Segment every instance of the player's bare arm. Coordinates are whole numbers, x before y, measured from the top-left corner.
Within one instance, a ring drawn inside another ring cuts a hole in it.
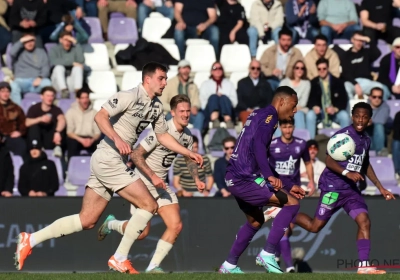
[[[303,199],[305,197],[305,193],[304,189],[299,186],[295,185],[291,188],[290,193],[290,194],[298,199]]]
[[[160,144],[173,151],[186,157],[188,157],[192,159],[198,164],[199,164],[201,168],[203,165],[203,158],[200,154],[194,153],[188,149],[184,147],[174,138],[169,134],[167,133],[163,133],[161,134],[156,134],[157,139],[160,143]]]
[[[109,113],[103,108],[95,115],[94,119],[100,130],[103,134],[104,134],[114,142],[121,155],[129,155],[132,151],[130,145],[122,140],[121,138],[116,132],[113,128],[109,120]]]
[[[166,189],[166,186],[164,181],[156,175],[154,171],[148,166],[145,160],[145,156],[147,152],[141,145],[137,145],[139,146],[133,150],[131,154],[131,159],[135,166],[149,178],[154,186],[158,188],[161,188]]]
[[[308,186],[307,186],[309,190],[308,196],[312,196],[314,194],[315,190],[314,175],[312,162],[310,161],[306,162],[305,163],[306,171],[309,182],[308,181]]]
[[[331,170],[339,174],[343,174],[343,171],[347,170],[343,168],[333,159],[333,158],[328,155],[327,154],[326,161],[326,166]],[[350,172],[352,171],[345,173],[345,176],[355,182],[357,182],[364,179],[360,173],[356,172]]]
[[[385,198],[387,200],[395,199],[394,195],[389,191],[383,187],[381,183],[377,177],[371,164],[369,164],[367,168],[366,175],[371,181],[379,190],[381,193]]]
[[[198,170],[198,164],[190,158],[189,157],[185,157],[185,159],[187,166],[189,172],[193,178],[196,184],[197,188],[199,192],[203,192],[205,188],[205,184],[199,179]]]

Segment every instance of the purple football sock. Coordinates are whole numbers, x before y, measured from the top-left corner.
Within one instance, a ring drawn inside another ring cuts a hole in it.
[[[259,229],[254,227],[248,222],[246,222],[246,224],[241,227],[238,233],[235,241],[232,247],[228,257],[226,261],[231,264],[233,265],[237,265],[238,261],[239,258],[248,246],[252,239]]]
[[[284,206],[280,212],[279,212],[274,221],[266,243],[264,250],[271,254],[275,254],[276,250],[276,246],[277,246],[287,230],[289,229],[290,223],[292,221],[293,217],[297,215],[298,211],[299,211],[300,205],[291,205],[289,206]]]
[[[278,257],[279,258],[281,254],[281,247],[279,243],[276,247],[275,253],[275,257]]]
[[[279,245],[280,245],[281,250],[282,254],[282,257],[285,263],[286,267],[286,268],[294,266],[293,265],[293,263],[291,255],[291,248],[289,240],[290,239],[286,236],[284,236],[281,240]]]
[[[371,247],[371,243],[369,239],[359,239],[358,241],[357,239],[358,257],[360,261],[365,261],[369,260],[370,249]]]

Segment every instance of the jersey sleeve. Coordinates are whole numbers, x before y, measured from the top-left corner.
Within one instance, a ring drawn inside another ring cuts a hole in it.
[[[135,102],[136,102],[138,93],[134,92],[127,92],[121,91],[111,96],[102,106],[109,114],[110,117],[116,116],[116,115],[125,111],[131,106],[134,106]]]
[[[151,130],[149,134],[140,142],[140,145],[144,148],[146,152],[149,152],[153,150],[157,147],[158,143],[156,136],[153,130]]]
[[[310,161],[311,160],[310,157],[309,151],[306,145],[303,145],[303,149],[302,158],[304,162],[305,163]]]
[[[168,129],[168,127],[167,122],[163,113],[161,109],[161,112],[157,119],[153,122],[152,127],[153,125],[153,130],[154,130],[156,134],[160,134],[167,133]]]

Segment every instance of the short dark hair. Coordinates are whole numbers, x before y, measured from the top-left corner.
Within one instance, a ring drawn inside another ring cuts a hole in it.
[[[80,89],[79,89],[76,94],[76,97],[79,98],[80,98],[82,94],[86,93],[86,94],[90,95],[91,91],[92,92],[90,88],[88,87],[84,87]]]
[[[327,58],[322,57],[320,58],[316,61],[316,66],[320,65],[321,64],[326,64],[329,68],[329,60],[325,59]]]
[[[295,125],[295,121],[294,118],[290,118],[292,119],[287,119],[279,120],[279,124],[280,126],[290,124],[288,125],[293,125],[293,126]]]
[[[297,96],[297,95],[296,91],[292,88],[288,86],[281,86],[277,88],[274,93],[274,98],[281,97],[290,97],[294,95]]]
[[[370,96],[371,95],[373,91],[377,90],[381,92],[383,97],[384,93],[384,92],[382,88],[378,87],[373,87],[370,92]]]
[[[197,136],[193,135],[192,134],[193,143],[197,143],[198,145],[199,141],[199,140]]]
[[[51,86],[47,86],[43,88],[42,89],[40,93],[42,96],[46,91],[50,91],[54,93],[52,94],[56,95],[57,92],[55,88]]]
[[[306,144],[307,146],[307,148],[309,148],[313,146],[314,146],[318,149],[319,149],[319,145],[317,141],[313,139],[309,140],[308,140]]]
[[[365,102],[360,102],[356,103],[353,107],[351,112],[353,116],[354,115],[356,110],[359,109],[365,109],[369,111],[369,117],[371,118],[373,114],[373,110],[370,104],[369,104]]]
[[[190,106],[191,104],[191,102],[189,97],[185,95],[181,94],[178,94],[172,98],[170,102],[170,106],[171,110],[177,109],[176,108],[179,103],[185,103],[183,102],[189,103]]]
[[[226,143],[230,142],[234,142],[232,143],[236,144],[236,138],[232,136],[227,136],[229,137],[224,138],[222,142],[223,147]]]
[[[160,70],[167,73],[168,72],[168,68],[164,65],[160,63],[156,62],[148,62],[142,69],[142,81],[143,83],[146,76],[150,76],[150,77],[157,71],[155,70]]]
[[[322,40],[326,42],[327,44],[328,40],[328,39],[325,35],[321,34],[317,34],[319,35],[315,36],[314,40],[314,44],[315,44],[317,40]]]
[[[291,30],[285,27],[281,29],[278,34],[278,35],[280,39],[282,35],[286,35],[291,37],[292,39],[293,34]]]
[[[356,35],[364,36],[364,35],[363,31],[355,31],[352,36],[353,37]]]
[[[72,33],[64,30],[60,32],[59,37],[59,38],[63,38],[65,36],[72,36]]]

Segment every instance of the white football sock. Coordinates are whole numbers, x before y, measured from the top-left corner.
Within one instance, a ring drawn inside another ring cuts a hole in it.
[[[141,209],[137,209],[128,222],[126,229],[119,246],[114,256],[117,261],[122,262],[127,260],[128,254],[135,240],[136,240],[146,227],[148,222],[153,216],[153,214],[147,211]]]
[[[359,263],[359,267],[369,267],[370,265],[369,266],[369,261],[360,261]]]
[[[111,221],[109,221],[107,226],[108,226],[109,229],[119,232],[122,235],[124,235],[123,228],[124,223],[128,221],[124,220],[126,221],[113,220]]]
[[[273,256],[276,254],[269,253],[264,250],[263,249],[260,253],[261,256]]]
[[[31,235],[30,240],[31,248],[45,241],[53,238],[57,238],[81,231],[83,230],[82,225],[79,214],[68,216],[58,219],[48,226],[36,232]]]
[[[230,264],[229,262],[225,261],[223,264],[224,267],[228,269],[233,269],[237,267],[237,265]]]
[[[173,245],[173,244],[167,242],[161,239],[158,242],[155,252],[149,265],[147,269],[148,270],[150,270],[156,267],[160,266],[160,264],[163,260],[168,254],[171,249],[172,249]]]

